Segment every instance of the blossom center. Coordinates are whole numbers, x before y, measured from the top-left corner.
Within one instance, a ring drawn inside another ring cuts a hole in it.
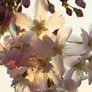
[[[38,22],[40,21],[34,20],[34,28],[33,26],[31,30],[33,31],[37,31],[37,34],[40,35],[42,31],[47,31],[48,29],[44,26],[45,22],[45,20]]]
[[[62,51],[65,45],[66,44],[60,44],[60,42],[58,41],[56,41],[54,46],[53,49],[53,55],[54,57],[57,53],[58,54],[62,55]]]

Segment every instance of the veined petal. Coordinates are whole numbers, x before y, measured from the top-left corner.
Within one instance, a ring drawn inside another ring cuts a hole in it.
[[[29,30],[29,28],[33,26],[33,22],[32,18],[28,16],[25,14],[17,12],[17,13],[14,14],[13,19],[12,19],[14,23],[18,26],[27,30]]]
[[[43,39],[43,41],[39,39],[40,40],[36,41],[34,47],[35,53],[38,59],[45,60],[50,58],[53,52],[52,50],[53,42],[48,36],[44,36]],[[38,48],[38,46],[39,46],[39,47]]]
[[[64,24],[65,20],[65,19],[61,12],[55,12],[54,14],[47,19],[45,23],[45,27],[49,29],[50,30],[55,30],[59,28]]]
[[[77,56],[81,54],[85,51],[85,46],[82,44],[71,43],[67,43],[69,44],[65,45],[64,49],[68,49],[64,51],[63,55],[67,55],[65,56],[70,55],[74,55],[72,56],[77,55]],[[76,49],[75,50],[75,48],[76,48]]]
[[[59,40],[62,44],[65,44],[67,41],[72,31],[72,28],[70,27],[66,27],[68,28],[61,27],[58,31],[57,36]]]
[[[32,31],[26,31],[26,32],[22,34],[19,38],[19,40],[21,43],[28,44],[31,42],[31,38],[33,37],[34,32]]]
[[[54,67],[54,69],[57,75],[62,76],[63,75],[65,70],[64,71],[63,58],[61,55],[58,54],[53,57],[52,58],[52,64]]]
[[[34,18],[37,20],[41,21],[45,19],[46,19],[48,11],[48,7],[47,0],[35,0],[35,6],[32,13]]]

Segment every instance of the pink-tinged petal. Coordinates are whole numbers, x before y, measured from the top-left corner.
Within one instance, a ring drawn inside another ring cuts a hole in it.
[[[54,14],[47,19],[45,23],[45,27],[49,29],[50,30],[55,30],[59,28],[64,24],[65,20],[65,19],[61,12],[55,12]]]
[[[37,20],[41,21],[46,19],[48,11],[48,7],[47,0],[35,0],[35,6],[32,13],[34,18]]]
[[[33,67],[38,67],[39,66],[38,61],[36,58],[30,58],[30,56],[26,55],[21,59],[21,63],[20,61],[19,63],[20,66]]]
[[[33,87],[32,82],[27,81],[29,80],[23,79],[24,83],[28,86],[31,92],[39,92]]]
[[[39,39],[39,40],[36,41],[34,47],[35,53],[38,59],[44,60],[48,59],[52,56],[53,50],[52,52],[53,42],[48,36],[44,36],[43,39],[43,41]],[[39,47],[38,48],[38,46],[39,46]]]
[[[67,41],[70,35],[71,35],[72,29],[71,27],[65,27],[67,28],[61,27],[58,31],[57,36],[59,40],[62,44],[65,44]]]
[[[65,45],[64,49],[66,49],[68,50],[64,50],[64,51],[63,55],[66,56],[71,55],[75,56],[73,55],[77,55],[77,56],[81,54],[85,51],[85,46],[83,44],[71,43],[67,43],[69,44]]]
[[[78,57],[79,60],[83,60],[87,59],[90,55],[91,54],[91,50],[89,46],[88,45],[85,49],[86,51],[84,53],[80,54],[79,59]]]
[[[66,89],[67,89],[75,84],[75,82],[71,79],[67,79],[63,81],[63,84]]]
[[[63,58],[61,55],[58,54],[53,57],[52,58],[52,64],[57,75],[62,76],[63,75],[65,70],[64,71]]]
[[[26,31],[26,32],[22,34],[19,38],[19,40],[21,43],[28,44],[31,42],[31,37],[33,37],[34,32],[32,31]]]
[[[63,60],[64,64],[68,66],[68,67],[72,67],[79,63],[81,61],[79,60],[78,59],[79,56],[67,56],[63,58]]]
[[[45,67],[45,71],[47,74],[50,70],[52,66],[53,65],[49,62],[48,62]]]
[[[89,37],[87,32],[82,28],[81,27],[82,34],[81,35],[83,42],[84,45],[88,45],[89,39],[88,40]]]
[[[68,79],[72,79],[71,78],[75,69],[74,68],[70,68],[72,69],[69,69],[66,73],[64,77],[64,80]]]
[[[52,70],[50,72],[50,76],[56,86],[61,86],[62,85],[62,81],[60,77]]]
[[[10,71],[7,67],[7,73],[10,74],[10,77],[13,78],[20,76],[28,69],[25,67],[21,67],[17,68],[17,66],[15,69],[11,70]]]
[[[11,41],[10,37],[12,36],[8,35],[5,37],[4,36],[3,42],[3,46],[7,49],[11,48],[10,47],[10,43]]]
[[[83,75],[84,71],[80,71],[79,69],[79,72],[81,72],[78,76],[78,71],[74,71],[72,78],[75,82],[75,86],[76,85],[80,86],[81,82],[84,77]]]
[[[9,69],[14,67],[15,68],[16,67],[15,63],[17,59],[18,58],[20,58],[18,57],[22,54],[21,53],[20,49],[12,48],[6,53],[6,54],[2,62],[6,65]]]
[[[20,81],[23,80],[23,77],[21,76],[14,78],[11,85],[12,86],[16,84]]]
[[[92,81],[92,76],[89,75],[87,76],[88,80],[88,84],[91,85]]]
[[[18,26],[27,30],[29,30],[30,27],[33,26],[33,21],[31,17],[27,16],[27,15],[22,13],[16,12],[13,17],[13,19],[12,19],[14,23]]]
[[[35,78],[35,82],[36,80],[37,85],[39,85],[39,88],[43,90],[47,90],[48,89],[47,84],[48,77],[44,75],[45,74],[41,72],[43,71],[40,72],[40,70]]]
[[[48,91],[46,92],[56,92],[56,85],[51,86],[49,89],[48,87]]]

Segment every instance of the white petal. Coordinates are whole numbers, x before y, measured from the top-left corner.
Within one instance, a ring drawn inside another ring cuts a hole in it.
[[[65,20],[65,19],[61,12],[55,12],[54,14],[47,19],[45,23],[45,27],[49,29],[50,30],[55,30],[59,28],[64,24]]]
[[[67,56],[63,58],[63,62],[69,67],[73,67],[74,65],[78,64],[80,60],[78,60],[78,57],[80,56]]]
[[[14,14],[13,18],[13,22],[18,26],[27,30],[29,30],[30,27],[33,26],[33,22],[31,17],[30,17],[25,14],[17,12],[17,13]]]
[[[64,80],[69,79],[71,78],[75,69],[74,68],[70,68],[72,69],[69,69],[66,73],[64,77]]]
[[[62,76],[63,75],[65,70],[64,71],[63,61],[63,57],[60,55],[58,54],[53,57],[52,58],[52,64],[54,67],[54,69],[57,75]]]
[[[82,33],[81,36],[83,40],[83,44],[86,45],[88,45],[88,41],[89,41],[88,37],[88,33],[83,29],[81,28]]]
[[[51,70],[50,73],[50,75],[53,81],[56,86],[61,86],[62,85],[62,81],[58,75],[57,76],[55,72]]]
[[[70,55],[78,55],[82,54],[85,50],[85,46],[82,44],[71,43],[67,43],[69,44],[65,45],[64,49],[66,49],[63,54],[63,55],[67,55],[65,56]]]
[[[48,11],[48,5],[46,1],[48,0],[36,0],[35,2],[35,6],[32,13],[34,18],[37,20],[41,21],[45,19],[46,19]]]
[[[87,50],[83,53],[79,55],[81,56],[77,59],[82,60],[83,60],[87,59],[90,55],[91,54],[91,50],[89,46],[88,46],[84,49]]]
[[[39,85],[40,89],[45,90],[47,90],[48,89],[47,84],[48,77],[44,75],[46,74],[42,73],[42,70],[41,73],[40,71],[36,77],[36,83]]]
[[[62,44],[65,44],[67,41],[72,31],[72,28],[70,27],[66,27],[68,28],[61,27],[58,31],[57,36],[59,40],[59,42],[60,40]]]

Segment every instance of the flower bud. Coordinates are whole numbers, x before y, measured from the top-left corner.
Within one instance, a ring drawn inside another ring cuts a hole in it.
[[[5,24],[6,24],[10,21],[13,16],[13,11],[11,7],[7,7],[5,11]]]
[[[74,12],[76,13],[77,17],[83,17],[83,13],[81,9],[74,8]]]
[[[2,0],[0,3],[0,12],[1,14],[4,10],[5,8],[5,4]]]
[[[83,8],[87,7],[86,6],[86,3],[82,0],[75,0],[75,3],[79,6]]]
[[[66,13],[70,16],[72,16],[72,11],[68,6],[66,9]]]
[[[22,0],[22,3],[25,8],[28,8],[30,5],[30,0]]]
[[[54,13],[55,12],[55,8],[53,4],[50,3],[48,6],[48,10],[50,13]]]

